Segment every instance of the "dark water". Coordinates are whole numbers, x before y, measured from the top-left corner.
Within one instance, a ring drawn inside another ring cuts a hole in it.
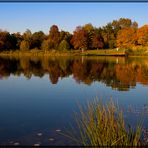
[[[148,58],[143,58],[99,57],[35,57],[31,58],[27,57],[15,58],[8,58],[0,58],[0,144],[13,145],[18,143],[24,145],[32,145],[36,143],[46,145],[68,145],[70,142],[65,137],[61,136],[60,132],[63,132],[69,127],[69,124],[74,124],[74,112],[78,112],[78,104],[84,105],[88,101],[92,100],[97,97],[102,99],[104,101],[111,98],[116,101],[117,101],[120,106],[125,109],[125,119],[134,126],[141,114],[138,114],[142,111],[144,112],[143,123],[144,127],[148,129]]]

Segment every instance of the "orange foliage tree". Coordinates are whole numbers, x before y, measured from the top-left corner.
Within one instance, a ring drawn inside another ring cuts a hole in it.
[[[144,46],[148,46],[148,25],[146,25],[142,26],[142,27],[138,29],[137,34],[138,44]]]
[[[118,32],[117,37],[117,47],[121,47],[126,48],[135,46],[137,43],[136,29],[132,28],[125,28],[123,29],[122,29]]]
[[[73,36],[71,40],[71,43],[74,47],[74,49],[83,49],[81,50],[85,49],[85,51],[88,47],[88,35],[86,30],[85,30],[80,26],[78,26],[75,31],[74,30]]]

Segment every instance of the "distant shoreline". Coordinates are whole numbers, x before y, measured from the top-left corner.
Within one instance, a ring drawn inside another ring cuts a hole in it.
[[[0,52],[0,55],[1,57],[6,56],[16,57],[21,56],[112,56],[119,57],[117,56],[124,57],[129,57],[127,56],[132,57],[148,57],[148,53],[146,52],[128,52],[123,49],[119,49],[118,51],[115,49],[108,49],[104,50],[106,49],[92,50],[84,50],[86,51],[78,50],[71,50],[59,51],[55,50],[47,51],[40,50],[36,50],[32,49],[34,50],[24,51],[17,50],[15,51],[6,51]]]
[[[105,50],[104,49],[100,50],[87,50],[82,52],[81,50],[77,50],[63,51],[58,51],[54,50],[48,51],[32,50],[28,51],[10,51],[0,52],[0,56],[127,56],[127,53],[124,51],[123,50],[117,51],[114,49],[109,49]]]

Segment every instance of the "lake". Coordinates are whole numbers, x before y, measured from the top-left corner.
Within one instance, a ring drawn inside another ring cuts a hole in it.
[[[64,132],[69,129],[71,124],[75,126],[74,113],[79,111],[79,105],[83,105],[97,97],[101,99],[105,102],[111,98],[116,102],[118,102],[119,106],[124,109],[125,115],[124,113],[125,120],[135,126],[135,124],[141,116],[141,112],[143,112],[143,126],[148,129],[148,58],[144,57],[139,58],[113,57],[48,57],[22,57],[18,58],[6,57],[0,58],[0,145],[17,145],[18,143],[22,145],[32,145],[36,144],[47,145],[67,145],[72,144],[72,141],[61,135],[60,132]]]

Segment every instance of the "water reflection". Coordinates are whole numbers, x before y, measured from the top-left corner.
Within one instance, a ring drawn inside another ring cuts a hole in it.
[[[88,101],[93,99],[97,96],[105,101],[111,97],[115,100],[119,100],[119,105],[125,110],[125,120],[134,125],[135,125],[137,118],[141,115],[139,114],[142,110],[144,113],[144,125],[147,129],[148,120],[147,115],[148,110],[147,99],[148,94],[147,87],[142,86],[141,84],[148,86],[148,58],[134,58],[112,57],[48,57],[26,57],[14,58],[10,57],[0,58],[0,78],[2,79],[0,82],[0,120],[1,118],[0,127],[0,144],[12,144],[16,143],[32,145],[40,143],[44,145],[54,145],[68,144],[69,141],[58,135],[57,129],[64,131],[64,127],[68,127],[69,123],[74,123],[74,117],[73,112],[78,111],[78,103],[83,105]],[[121,90],[126,90],[121,92],[112,90],[112,89]],[[41,137],[39,133],[43,133]]]
[[[42,77],[46,74],[49,74],[49,80],[50,80],[52,84],[57,84],[60,77],[61,78],[67,77],[71,75],[72,75],[74,79],[75,79],[77,83],[83,83],[89,85],[91,85],[94,81],[98,81],[112,87],[112,89],[116,89],[122,91],[122,90],[126,91],[130,89],[135,87],[137,82],[138,82],[144,85],[148,85],[148,60],[147,58],[143,59],[127,58],[119,57],[92,57],[48,57],[44,56],[46,57],[28,57],[12,58],[10,57],[0,58],[0,79],[7,78],[12,74],[16,76],[20,76],[22,73],[26,78],[30,79],[33,75],[35,76]]]

